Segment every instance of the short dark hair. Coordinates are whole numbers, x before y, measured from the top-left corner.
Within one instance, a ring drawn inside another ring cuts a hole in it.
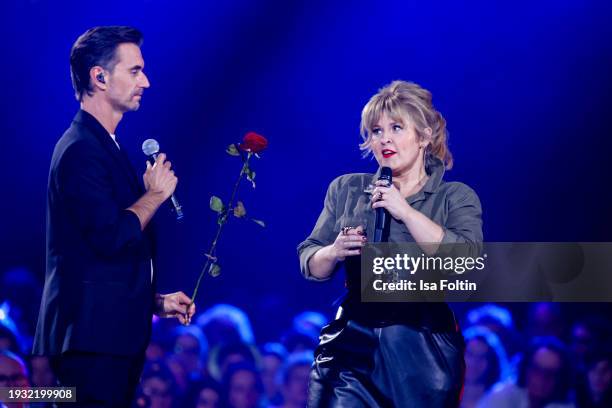
[[[72,47],[70,57],[70,64],[71,78],[75,94],[77,100],[81,101],[85,92],[91,96],[93,89],[90,82],[89,72],[93,66],[100,66],[107,70],[112,71],[118,61],[116,59],[116,50],[119,45],[123,43],[133,43],[140,47],[142,45],[143,37],[140,31],[132,27],[126,26],[100,26],[89,29],[78,38]]]

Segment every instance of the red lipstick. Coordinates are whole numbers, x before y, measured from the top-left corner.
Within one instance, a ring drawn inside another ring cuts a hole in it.
[[[384,149],[383,151],[382,149],[382,154],[384,158],[388,158],[396,154],[396,152],[392,150],[388,149]]]

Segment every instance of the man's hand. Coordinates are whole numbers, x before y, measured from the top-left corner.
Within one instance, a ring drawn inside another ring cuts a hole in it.
[[[190,324],[192,318],[195,313],[195,304],[192,303],[190,298],[182,292],[181,291],[171,294],[156,294],[156,308],[155,313],[160,317],[165,318],[176,317],[182,324],[186,325]]]
[[[171,163],[165,160],[166,156],[162,153],[157,156],[156,162],[152,165],[147,161],[147,168],[143,176],[143,180],[146,192],[141,198],[126,209],[135,213],[139,220],[141,225],[141,230],[144,230],[157,210],[173,193],[176,187],[178,180],[171,168]]]
[[[143,176],[143,180],[145,188],[148,192],[159,194],[162,202],[169,198],[173,193],[176,187],[178,181],[172,169],[171,171],[171,162],[166,160],[166,154],[160,153],[152,166],[148,160],[146,163],[147,167]]]

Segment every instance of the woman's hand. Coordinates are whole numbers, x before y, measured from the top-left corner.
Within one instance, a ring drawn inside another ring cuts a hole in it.
[[[376,186],[372,192],[371,200],[373,209],[380,208],[386,209],[392,217],[403,222],[407,219],[412,209],[412,208],[396,187],[392,185],[388,187],[386,185],[386,181],[382,180],[376,181]]]
[[[353,227],[345,226],[332,244],[323,247],[316,252],[308,261],[309,274],[318,279],[325,279],[329,278],[338,262],[344,261],[347,256],[353,256],[361,254],[361,249],[367,242],[363,226]]]
[[[332,245],[331,248],[333,255],[337,261],[344,261],[347,256],[353,256],[361,254],[361,249],[367,242],[367,238],[363,226],[354,227],[344,227]]]
[[[427,255],[435,254],[444,235],[444,231],[442,227],[420,212],[411,207],[406,200],[395,186],[385,187],[385,181],[378,181],[372,193],[372,208],[384,208],[396,219],[402,221],[417,243]]]

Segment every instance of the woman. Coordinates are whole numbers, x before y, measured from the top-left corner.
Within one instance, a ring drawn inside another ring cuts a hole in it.
[[[482,243],[482,227],[480,202],[475,192],[464,184],[443,182],[444,169],[452,167],[452,157],[448,148],[445,120],[432,104],[430,92],[413,83],[396,80],[375,94],[362,110],[361,133],[364,141],[360,146],[365,155],[372,153],[379,165],[392,168],[393,184],[388,187],[378,180],[378,174],[351,174],[340,176],[331,183],[326,196],[323,210],[312,233],[298,248],[302,273],[311,280],[327,280],[343,263],[346,271],[347,294],[334,321],[322,330],[311,376],[309,391],[309,407],[347,406],[354,407],[367,406],[458,407],[464,367],[463,357],[464,343],[450,308],[444,303],[360,303],[359,258],[361,249],[372,235],[376,208],[384,208],[392,216],[386,242],[416,242],[426,254],[435,254],[441,244],[465,243],[473,254],[479,254]]]

